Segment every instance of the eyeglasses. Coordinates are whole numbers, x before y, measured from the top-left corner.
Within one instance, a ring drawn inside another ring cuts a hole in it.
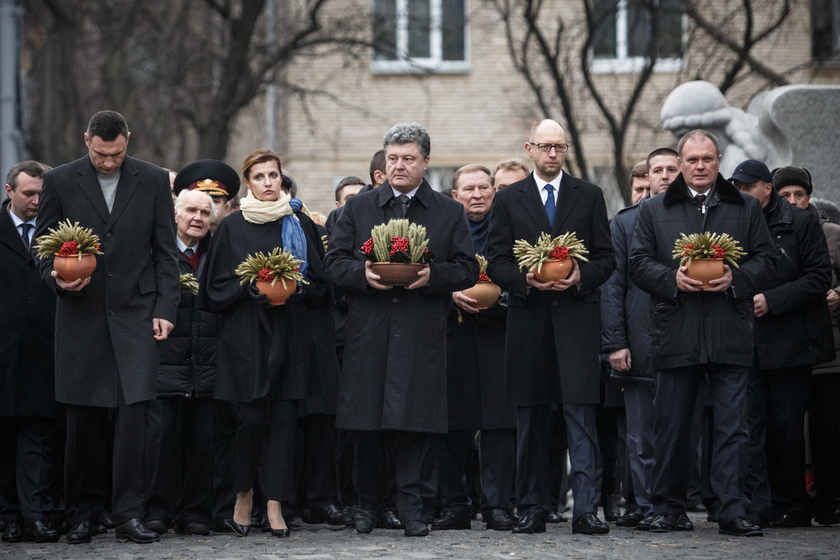
[[[534,143],[528,142],[533,146],[537,146],[540,152],[550,152],[553,147],[557,153],[567,153],[569,146],[568,144],[560,144],[538,143]]]

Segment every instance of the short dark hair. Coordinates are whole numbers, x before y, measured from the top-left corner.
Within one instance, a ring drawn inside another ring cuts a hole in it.
[[[335,189],[335,198],[336,202],[340,202],[341,191],[346,187],[352,185],[365,185],[364,181],[360,178],[356,176],[348,176],[340,180]]]
[[[648,173],[650,172],[650,163],[653,158],[659,156],[670,156],[675,157],[679,159],[680,155],[677,151],[671,148],[663,147],[664,148],[659,148],[651,152],[647,157],[645,163],[645,172]]]
[[[721,156],[720,144],[715,135],[708,131],[703,129],[696,129],[687,133],[680,138],[677,151],[681,159],[685,143],[689,140],[700,138],[706,138],[712,141],[716,149],[717,155]]]
[[[32,177],[41,178],[43,174],[53,169],[49,166],[45,165],[33,160],[27,160],[16,164],[11,168],[6,177],[6,182],[10,187],[12,191],[15,191],[17,187],[17,180],[20,173],[24,173]]]
[[[369,172],[371,181],[372,184],[376,184],[375,176],[375,172],[378,171],[385,173],[386,165],[386,159],[385,150],[381,149],[376,152],[371,160]]]
[[[121,114],[114,111],[100,111],[93,115],[90,120],[88,125],[87,132],[88,138],[91,139],[95,136],[99,136],[103,141],[108,142],[114,141],[117,137],[121,135],[127,138],[129,133],[127,122]]]
[[[643,161],[638,163],[631,169],[629,177],[629,181],[632,187],[633,179],[638,178],[644,179],[647,172],[646,166],[646,162]]]
[[[282,179],[281,186],[283,189],[287,190],[292,198],[297,198],[298,186],[292,176],[286,171],[282,169],[281,174]]]

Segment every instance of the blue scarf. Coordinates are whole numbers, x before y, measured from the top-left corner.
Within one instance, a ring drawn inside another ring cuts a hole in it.
[[[302,276],[306,277],[308,266],[306,237],[299,221],[294,214],[282,217],[282,239],[284,247],[290,251],[296,259],[304,261],[300,265],[300,272]],[[302,208],[302,202],[298,199],[292,198],[289,203],[293,210],[298,213]]]

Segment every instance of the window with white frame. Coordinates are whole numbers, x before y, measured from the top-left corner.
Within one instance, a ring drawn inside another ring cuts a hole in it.
[[[840,0],[811,0],[811,32],[812,58],[815,62],[836,64],[840,62]]]
[[[683,68],[683,48],[686,23],[681,0],[595,0],[595,28],[593,32],[591,71],[598,73],[624,73],[641,71],[645,63],[648,43],[651,36],[654,18],[658,25],[657,40],[657,59],[654,69],[658,71],[676,71]]]
[[[372,63],[372,70],[379,73],[400,72],[465,72],[469,70],[467,53],[466,0],[373,0],[373,35],[375,44]]]

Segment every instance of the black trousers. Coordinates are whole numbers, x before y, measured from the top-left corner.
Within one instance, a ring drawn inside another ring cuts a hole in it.
[[[819,514],[834,511],[840,506],[840,374],[835,373],[813,374],[811,399],[809,407],[809,429],[812,460],[814,471],[814,484],[815,498],[813,505],[814,511]],[[803,475],[795,481],[800,493],[806,495],[804,491],[804,465],[802,469]]]
[[[111,511],[115,524],[121,524],[132,518],[144,518],[144,498],[146,489],[144,462],[146,435],[149,411],[149,401],[126,405],[121,389],[117,409],[72,405],[66,405],[67,429],[65,463],[65,510],[67,519],[73,524],[86,520],[96,522],[105,504],[106,490],[105,484],[106,476],[104,465],[108,461],[112,462],[112,498]],[[107,457],[105,451],[109,428],[109,416],[113,418],[114,428],[112,457]]]
[[[656,514],[668,513],[677,516],[685,511],[691,455],[697,451],[691,447],[691,430],[704,376],[708,374],[708,388],[714,410],[714,434],[710,480],[714,493],[721,502],[722,508],[719,518],[720,527],[735,518],[744,516],[747,502],[743,492],[742,473],[747,460],[745,451],[748,440],[746,421],[746,391],[749,368],[720,364],[706,364],[655,371],[656,384],[654,433],[655,461],[653,467],[652,505]]]
[[[440,439],[437,462],[439,479],[440,498],[443,511],[451,511],[459,515],[471,518],[472,512],[472,503],[468,495],[466,469],[468,455],[472,450],[475,431],[463,430],[453,430]]]
[[[159,399],[151,403],[151,427],[149,431],[150,470],[148,478],[150,485],[146,506],[146,518],[173,521],[178,527],[190,522],[198,522],[214,526],[215,510],[223,508],[233,494],[232,434],[216,425],[223,421],[221,408],[228,403],[207,398],[187,398],[174,397]]]
[[[295,432],[297,428],[297,402],[278,400],[238,404],[237,417],[237,428],[235,436],[235,488],[237,492],[247,492],[253,488],[255,481],[259,475],[259,485],[267,501],[281,501],[294,499],[293,474],[290,469],[295,449]]]
[[[484,496],[483,513],[487,514],[494,509],[510,510],[512,506],[511,498],[516,495],[513,491],[516,455],[516,431],[511,429],[500,429],[496,430],[481,430],[479,444],[481,485]]]
[[[6,523],[14,521],[27,525],[38,520],[48,521],[53,508],[52,482],[54,443],[56,422],[54,418],[28,417],[0,417],[0,505],[3,511],[2,518]]]
[[[337,437],[335,426],[336,419],[335,415],[319,414],[312,414],[298,421],[303,433],[303,468],[301,472],[301,482],[306,499],[307,506],[311,509],[315,509],[335,504],[338,490],[337,483],[337,460],[338,456]]]
[[[805,412],[810,398],[811,384],[811,366],[771,370],[762,370],[755,367],[750,371],[748,387],[749,466],[745,482],[745,490],[750,497],[750,511],[759,513],[769,518],[781,519],[790,508],[793,500],[800,446],[802,438]]]
[[[355,431],[354,436],[354,449],[355,453],[354,480],[360,508],[371,511],[379,510],[385,499],[388,489],[387,447],[392,444],[395,470],[395,480],[398,493],[398,517],[404,523],[415,520],[427,522],[431,514],[429,504],[434,497],[438,485],[434,475],[435,450],[442,436],[436,434],[395,431]]]

